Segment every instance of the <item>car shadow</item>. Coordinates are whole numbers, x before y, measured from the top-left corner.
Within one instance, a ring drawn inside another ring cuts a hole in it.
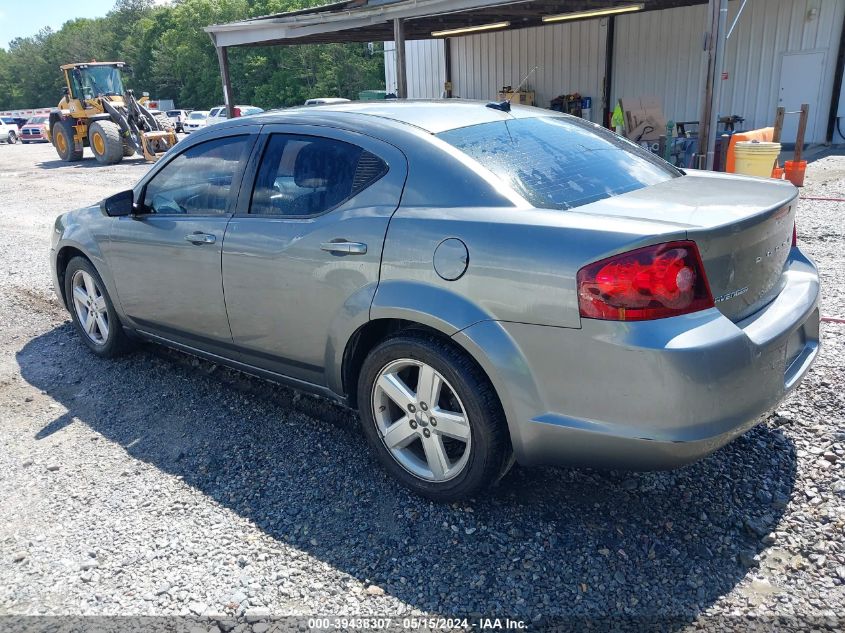
[[[63,168],[85,169],[90,168],[103,167],[93,156],[85,156],[82,160],[71,162],[64,161],[59,159],[38,162],[34,164],[40,169],[49,170]],[[141,156],[133,156],[131,157],[124,157],[120,164],[141,165],[146,164],[145,158]]]
[[[682,627],[745,578],[753,557],[765,549],[763,537],[777,525],[796,478],[796,449],[786,435],[771,425],[760,426],[706,460],[666,473],[622,473],[558,468],[514,469],[497,487],[480,498],[457,504],[435,504],[410,494],[378,469],[357,427],[357,418],[345,408],[160,348],[150,346],[114,362],[92,357],[67,323],[27,342],[16,356],[24,379],[69,410],[36,433],[41,440],[77,420],[123,447],[132,456],[183,480],[211,499],[250,520],[274,540],[293,546],[368,584],[375,584],[415,608],[445,615],[545,616],[550,622],[611,615],[629,620],[670,616]]]

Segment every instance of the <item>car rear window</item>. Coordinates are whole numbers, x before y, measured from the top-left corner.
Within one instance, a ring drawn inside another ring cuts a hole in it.
[[[440,133],[438,137],[464,152],[503,180],[535,207],[566,210],[659,183],[681,175],[678,170],[634,144],[602,128],[573,117],[537,117],[494,122],[459,128]]]

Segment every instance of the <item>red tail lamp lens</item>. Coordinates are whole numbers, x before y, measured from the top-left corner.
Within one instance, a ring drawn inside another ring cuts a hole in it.
[[[241,112],[240,108],[235,107],[234,109],[233,107],[233,117],[239,117],[241,116]]]
[[[602,320],[635,321],[658,319],[685,314],[714,307],[714,303],[696,243],[690,241],[680,241],[645,247],[587,265],[578,272],[577,278],[580,313],[582,317]]]

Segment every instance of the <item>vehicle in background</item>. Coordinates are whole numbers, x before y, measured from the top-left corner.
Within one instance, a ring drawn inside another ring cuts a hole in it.
[[[27,118],[25,117],[11,117],[15,124],[17,125],[18,129],[21,129],[26,122],[27,122]]]
[[[47,133],[48,115],[38,115],[28,119],[20,131],[20,140],[25,144],[32,142],[50,142]]]
[[[212,109],[209,113],[206,123],[208,125],[212,125],[224,121],[228,119],[228,115],[226,106],[220,106]],[[264,110],[258,107],[241,105],[234,106],[234,116],[239,117],[246,116],[263,112]]]
[[[13,144],[17,142],[19,138],[19,130],[13,119],[9,117],[0,118],[0,141],[5,142],[9,144]]]
[[[209,111],[200,110],[196,110],[190,112],[182,126],[185,133],[189,134],[198,130],[206,126],[206,122],[209,115]]]
[[[314,99],[309,99],[303,104],[306,106],[322,105],[335,104],[348,102],[351,100],[344,98],[312,98]]]
[[[184,110],[179,109],[175,110],[169,110],[165,113],[172,123],[176,132],[184,132],[184,124],[189,116],[190,110]]]
[[[49,136],[60,158],[68,163],[82,160],[84,147],[90,147],[99,163],[107,165],[119,163],[125,157],[138,154],[153,162],[179,141],[166,114],[156,111],[146,95],[137,100],[132,90],[125,89],[122,77],[126,65],[122,62],[92,62],[61,65],[65,86],[58,107],[49,114]]]

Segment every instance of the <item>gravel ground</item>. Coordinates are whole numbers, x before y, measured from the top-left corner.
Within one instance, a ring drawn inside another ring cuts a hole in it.
[[[473,615],[521,617],[538,628],[612,615],[640,624],[654,617],[672,617],[672,629],[771,623],[773,614],[794,616],[793,625],[842,630],[835,618],[845,612],[845,452],[843,448],[845,324],[823,323],[825,350],[807,379],[768,421],[706,460],[674,472],[637,474],[565,469],[514,469],[490,495],[465,503],[440,506],[410,495],[374,466],[354,416],[334,405],[152,346],[114,363],[93,358],[76,338],[50,287],[47,252],[49,230],[56,214],[128,187],[148,168],[137,159],[104,169],[89,159],[74,165],[59,164],[50,145],[0,146],[0,417],[2,445],[0,452],[0,615],[203,615],[217,618],[219,630],[265,630],[268,615]],[[800,244],[818,261],[824,282],[824,315],[845,316],[844,203],[804,200],[799,209]],[[845,156],[827,156],[812,164],[804,196],[845,198]]]

